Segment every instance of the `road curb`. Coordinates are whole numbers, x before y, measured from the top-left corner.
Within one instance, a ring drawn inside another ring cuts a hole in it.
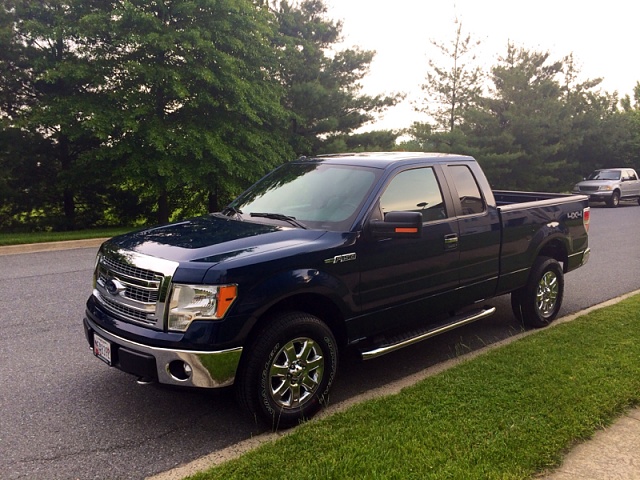
[[[95,239],[73,240],[41,243],[3,246],[0,246],[0,255],[9,255],[53,251],[83,248],[97,248],[108,238],[97,238]]]

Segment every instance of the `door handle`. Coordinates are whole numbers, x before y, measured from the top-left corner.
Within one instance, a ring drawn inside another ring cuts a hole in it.
[[[444,236],[445,249],[448,250],[456,249],[458,246],[458,241],[459,239],[457,234],[448,234]]]

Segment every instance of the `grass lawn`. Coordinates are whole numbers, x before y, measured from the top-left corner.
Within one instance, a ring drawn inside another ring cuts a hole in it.
[[[575,443],[588,438],[598,429],[608,424],[626,409],[640,402],[640,296],[635,296],[609,307],[594,311],[571,322],[561,324],[488,352],[410,387],[395,395],[366,402],[331,416],[304,424],[292,432],[241,457],[191,477],[195,479],[376,479],[525,479],[559,464],[563,456]]]
[[[16,233],[0,233],[0,246],[28,244],[60,241],[110,237],[133,230],[133,227],[122,227],[120,228],[115,228],[88,230],[64,232],[49,232],[27,233],[22,234]]]

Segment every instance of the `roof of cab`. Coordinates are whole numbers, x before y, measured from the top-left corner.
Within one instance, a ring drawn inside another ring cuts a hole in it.
[[[301,157],[295,161],[310,162],[335,163],[366,166],[370,167],[385,168],[391,164],[406,163],[415,163],[421,160],[437,163],[455,161],[474,161],[473,157],[464,155],[424,152],[365,152],[361,153],[344,153],[338,154],[320,155],[312,157]]]

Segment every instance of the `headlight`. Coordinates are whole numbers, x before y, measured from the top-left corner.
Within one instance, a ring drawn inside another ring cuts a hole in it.
[[[193,320],[217,320],[223,318],[237,296],[237,285],[231,285],[214,286],[208,285],[194,285],[174,284],[172,288],[169,306],[168,323],[168,329],[175,331],[186,331]]]
[[[599,189],[600,190],[608,191],[612,190],[612,186],[608,185],[602,185],[604,186],[600,186]]]

